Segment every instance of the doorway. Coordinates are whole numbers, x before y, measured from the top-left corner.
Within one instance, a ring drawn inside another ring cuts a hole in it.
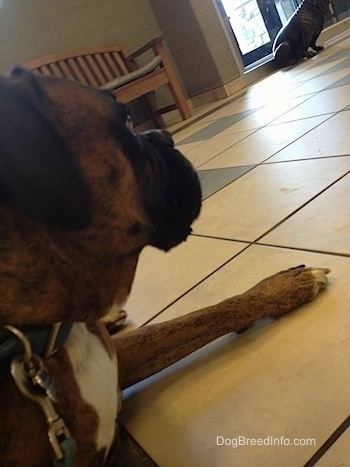
[[[272,58],[272,48],[273,42],[279,30],[288,20],[303,0],[216,0],[220,13],[232,39],[239,51],[245,72],[267,61]],[[340,21],[345,18],[350,16],[350,5],[349,0],[332,0],[330,3],[330,11],[325,21],[325,28]]]
[[[218,0],[219,8],[225,22],[232,30],[243,61],[244,68],[246,68],[271,54],[273,42],[278,32],[282,26],[294,12],[298,4],[296,0]]]

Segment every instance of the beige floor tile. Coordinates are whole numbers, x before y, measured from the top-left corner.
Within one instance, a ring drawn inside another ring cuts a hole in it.
[[[243,135],[247,136],[253,133],[257,130],[253,128],[245,131],[237,131],[236,125],[238,124],[236,123],[227,128],[218,134],[216,137],[220,137],[223,136],[236,134],[239,135]]]
[[[175,115],[171,115],[169,119],[167,118],[167,114],[164,115],[167,129],[172,133],[181,131],[184,126],[188,127],[189,124],[193,123],[194,126],[198,123],[197,119],[210,112],[214,112],[217,108],[222,106],[225,102],[229,102],[233,97],[221,99],[219,101],[215,101],[210,103],[195,107],[191,109],[192,116],[184,121],[181,118],[176,110],[169,113],[171,114],[175,111]]]
[[[317,266],[330,266],[332,270],[329,287],[317,300],[280,320],[259,325],[240,336],[226,336],[161,373],[126,391],[122,420],[130,432],[160,467],[210,467],[214,466],[285,467],[302,466],[307,461],[344,419],[344,414],[350,405],[348,388],[350,383],[349,360],[350,348],[350,315],[348,311],[350,292],[348,281],[350,274],[350,260],[345,258],[255,246],[251,247],[186,296],[164,315],[165,320],[186,310],[197,308],[220,300],[226,296],[241,292],[261,279],[283,268],[302,263]],[[234,447],[217,445],[217,436],[229,439],[240,437],[262,439],[293,439],[308,438],[315,439],[315,445],[302,447],[293,445],[247,446]]]
[[[194,148],[184,152],[186,156],[192,163],[196,167],[201,166],[217,155],[223,152],[243,139],[252,132],[248,131],[246,132],[241,132],[227,135],[223,136],[219,135],[197,144]],[[180,144],[179,149],[182,150]]]
[[[287,146],[295,140],[311,130],[316,126],[323,122],[327,117],[324,116],[311,118],[279,125],[268,126],[256,131],[248,137],[227,149],[201,167],[202,169],[219,168],[236,166],[261,163],[273,155]],[[234,133],[237,135],[243,134],[241,133]],[[199,150],[198,146],[194,151]],[[242,132],[245,133],[249,135],[249,132]]]
[[[315,467],[350,467],[350,429],[347,430],[335,443],[315,465]]]
[[[350,169],[350,158],[346,157],[261,165],[255,168],[205,201],[200,218],[194,225],[194,232],[203,235],[247,241],[253,241],[325,188]]]
[[[270,75],[262,80],[251,86],[247,89],[246,96],[251,99],[255,102],[260,105],[265,105],[269,102],[274,101],[277,92],[278,95],[284,94],[285,99],[297,84],[293,78],[293,74],[291,70],[280,70]]]
[[[277,124],[289,121],[297,120],[313,116],[334,113],[343,109],[350,104],[350,85],[325,90],[317,94],[295,108],[285,113],[277,119],[272,123]]]
[[[201,144],[201,141],[197,141],[197,142],[181,144],[176,144],[176,148],[185,155],[191,150],[195,148],[197,146]]]
[[[167,253],[148,247],[142,252],[137,269],[136,276],[130,296],[126,306],[131,322],[138,324],[144,323],[171,303],[244,248],[245,244],[205,238],[190,236],[187,241]]]
[[[333,84],[339,80],[343,78],[349,74],[349,70],[346,68],[336,72],[330,73],[320,76],[313,77],[300,85],[293,91],[290,97],[295,96],[295,97],[320,91]],[[321,68],[326,69],[332,67],[338,63],[336,62],[332,62],[326,66]],[[321,70],[317,70],[317,72],[321,72]]]
[[[205,118],[174,134],[176,144],[219,119],[250,109],[257,111],[209,140],[179,145],[179,149],[200,169],[213,169],[252,164],[261,164],[205,201],[200,219],[194,226],[194,233],[214,238],[191,236],[187,242],[166,254],[148,247],[142,254],[130,299],[126,307],[132,321],[139,325],[147,321],[160,322],[217,302],[229,296],[242,293],[261,279],[281,269],[301,264],[331,267],[328,288],[317,300],[275,322],[262,322],[244,334],[223,337],[157,375],[127,390],[121,420],[131,434],[160,467],[233,467],[302,467],[349,415],[350,356],[350,286],[350,209],[349,204],[350,174],[337,181],[350,170],[350,150],[348,133],[350,112],[339,112],[350,104],[350,85],[329,89],[323,89],[349,74],[349,69],[324,74],[341,61],[327,61],[335,53],[349,48],[348,34],[328,42],[321,54],[294,67],[274,73],[249,88],[237,99],[230,98],[193,110],[192,121],[205,114]],[[347,430],[316,465],[320,467],[350,466],[350,434]],[[240,437],[259,439],[270,445],[233,447],[218,444],[218,435],[228,441]],[[276,229],[259,241],[277,246],[252,245],[231,240],[252,241],[277,224]],[[316,445],[298,446],[292,443],[295,438],[313,438]],[[184,122],[169,125],[177,132]],[[290,446],[281,445],[281,438],[291,440]]]
[[[337,50],[332,46],[332,51],[327,45],[323,52],[317,56],[312,60],[301,62],[301,68],[297,67],[298,71],[297,76],[298,80],[308,81],[319,77],[319,74],[328,70],[339,63],[344,59],[342,58],[337,60],[333,60],[329,61],[328,58],[341,49]]]
[[[268,104],[235,124],[236,131],[247,131],[247,130],[260,128],[274,121],[295,107],[297,107],[306,100],[309,96],[303,96],[288,100],[285,99],[285,95],[280,89],[277,93],[275,92]]]
[[[233,115],[245,111],[255,109],[259,109],[260,105],[252,100],[234,100],[232,103],[228,104],[221,108],[212,112],[212,113],[203,119],[203,122],[210,122],[215,121],[221,118]]]
[[[261,240],[264,243],[317,250],[346,254],[350,254],[350,206],[348,202],[350,191],[350,176],[349,174],[290,218]],[[339,159],[335,157],[335,162]]]
[[[350,119],[350,111],[343,111],[329,118],[323,123],[281,151],[269,160],[269,162],[293,160],[308,158],[323,157],[337,155],[346,155],[350,154],[350,141],[349,137]],[[294,122],[303,125],[304,120]],[[326,119],[328,116],[324,116]]]

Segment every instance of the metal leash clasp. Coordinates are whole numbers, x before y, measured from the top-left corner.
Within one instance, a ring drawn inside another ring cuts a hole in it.
[[[19,390],[27,397],[38,404],[44,413],[46,421],[48,425],[48,437],[56,460],[61,462],[64,458],[64,453],[61,446],[63,441],[70,437],[69,431],[65,424],[64,420],[58,415],[54,407],[53,402],[57,402],[56,393],[57,388],[55,382],[50,376],[41,357],[33,354],[30,342],[26,335],[13,326],[8,325],[4,327],[14,334],[23,343],[24,354],[23,358],[18,356],[13,357],[10,367],[12,376]]]

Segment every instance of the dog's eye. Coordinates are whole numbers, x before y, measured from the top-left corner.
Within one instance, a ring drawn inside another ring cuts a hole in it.
[[[128,129],[132,130],[133,128],[133,122],[131,117],[128,113],[126,120],[125,125]]]

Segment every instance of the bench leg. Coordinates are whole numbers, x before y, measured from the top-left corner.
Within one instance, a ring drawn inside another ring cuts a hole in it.
[[[163,128],[165,125],[164,119],[161,115],[157,113],[157,107],[155,101],[155,97],[154,92],[152,92],[145,95],[148,104],[152,113],[152,117],[154,121],[157,128]]]
[[[162,43],[157,45],[157,50],[158,54],[162,57],[162,62],[167,74],[169,82],[168,83],[169,88],[178,110],[183,120],[185,120],[191,116],[191,112],[188,106],[184,95],[182,90],[169,58],[165,51]]]
[[[175,81],[169,77],[169,83],[168,85],[171,92],[173,98],[176,104],[177,109],[178,109],[181,116],[182,120],[185,120],[191,117],[191,112],[188,106],[185,98],[183,94],[180,86],[177,81],[178,80]]]

